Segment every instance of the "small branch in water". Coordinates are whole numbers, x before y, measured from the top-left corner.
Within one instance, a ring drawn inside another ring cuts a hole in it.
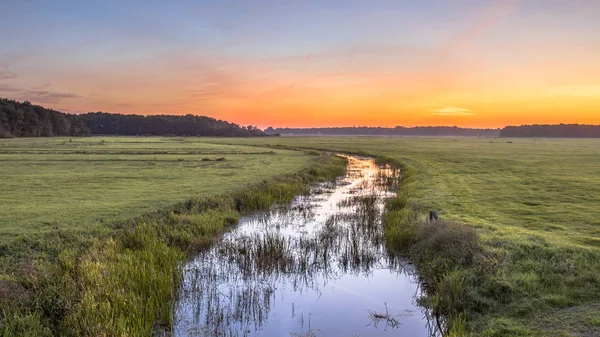
[[[385,302],[384,302],[386,308],[385,313],[379,313],[375,311],[367,310],[369,311],[373,326],[377,328],[381,321],[385,321],[385,327],[384,331],[386,331],[388,327],[395,328],[396,328],[402,324],[397,320],[397,319],[390,315],[387,307],[387,303]]]

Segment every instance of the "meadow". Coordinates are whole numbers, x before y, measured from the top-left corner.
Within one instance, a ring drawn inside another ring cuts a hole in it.
[[[254,139],[252,144],[277,148],[299,148],[322,149],[372,155],[402,166],[406,180],[397,200],[389,204],[386,233],[390,246],[413,259],[425,281],[433,290],[424,303],[446,315],[456,319],[456,336],[463,329],[484,336],[594,336],[600,333],[600,192],[600,140],[474,138],[282,137],[275,139]],[[429,209],[437,209],[443,221],[433,227],[423,221]],[[233,139],[212,139],[214,143],[237,144]]]
[[[152,332],[156,326],[169,326],[170,304],[175,295],[179,265],[189,253],[206,246],[230,224],[235,223],[239,214],[290,200],[309,184],[341,174],[342,162],[313,150],[339,151],[374,156],[403,170],[397,198],[388,201],[384,225],[388,250],[412,258],[428,291],[420,302],[445,318],[449,336],[599,336],[600,330],[600,140],[557,139],[316,137],[222,138],[94,137],[90,138],[14,139],[0,141],[0,167],[2,174],[0,213],[1,255],[0,295],[25,305],[0,313],[0,335],[132,335],[132,331]],[[430,209],[438,210],[441,220],[433,225],[423,220]],[[153,301],[141,312],[135,311],[151,297]]]
[[[197,138],[121,137],[95,137],[91,138],[14,138],[0,141],[0,171],[2,175],[0,213],[0,236],[6,238],[26,234],[36,234],[57,230],[93,230],[102,224],[128,220],[146,213],[165,209],[185,200],[202,196],[214,195],[259,182],[276,175],[293,173],[310,164],[310,156],[298,151],[263,149],[253,147],[206,144]]]
[[[178,288],[182,263],[195,252],[206,248],[245,212],[267,208],[276,203],[288,202],[316,181],[327,180],[343,174],[345,160],[324,154],[254,147],[207,144],[198,138],[94,137],[90,138],[48,138],[8,139],[0,141],[1,202],[0,211],[0,336],[145,336],[167,329],[171,324],[173,304]]]

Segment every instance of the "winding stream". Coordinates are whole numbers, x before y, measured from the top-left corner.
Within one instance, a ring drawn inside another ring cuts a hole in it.
[[[385,199],[392,196],[399,172],[386,167],[379,167],[371,158],[348,157],[347,175],[332,183],[324,183],[313,187],[309,195],[297,197],[292,204],[242,217],[238,225],[208,251],[202,253],[186,264],[180,298],[176,304],[173,336],[432,336],[432,326],[426,318],[424,309],[415,304],[420,288],[411,266],[404,261],[388,255],[384,246],[381,220]]]

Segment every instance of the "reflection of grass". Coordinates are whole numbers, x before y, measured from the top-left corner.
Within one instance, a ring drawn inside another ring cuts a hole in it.
[[[412,222],[415,216],[422,220],[430,209],[438,210],[442,218],[465,224],[476,232],[478,250],[473,253],[473,262],[455,266],[442,254],[448,250],[431,249],[436,259],[421,265],[420,270],[437,270],[435,279],[429,281],[440,289],[447,289],[437,303],[457,310],[466,310],[466,315],[456,317],[456,335],[460,335],[466,320],[473,331],[490,336],[557,335],[582,331],[592,336],[597,331],[592,320],[575,320],[572,315],[560,320],[560,312],[584,307],[590,315],[600,316],[600,309],[591,305],[600,301],[600,184],[598,169],[600,165],[600,139],[515,139],[508,142],[491,142],[487,139],[465,138],[446,138],[298,137],[300,138],[256,139],[248,143],[265,146],[322,149],[379,155],[405,165],[403,173],[414,172],[399,195],[388,204],[386,240],[398,250],[411,243],[417,229]],[[451,291],[461,278],[467,286],[466,295],[461,301],[449,302]],[[539,317],[557,317],[544,324],[535,324]],[[212,140],[234,144],[236,140]]]
[[[290,336],[295,337],[317,337],[318,335],[319,330],[312,330],[305,333],[290,333]]]

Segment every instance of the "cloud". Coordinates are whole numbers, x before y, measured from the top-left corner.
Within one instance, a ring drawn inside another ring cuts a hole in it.
[[[5,92],[11,92],[20,91],[20,89],[18,89],[6,84],[0,83],[0,93]]]
[[[18,75],[8,70],[0,70],[0,80],[10,79],[14,79],[19,77]]]
[[[52,84],[51,82],[46,82],[46,83],[36,86],[32,87],[32,89],[39,90],[44,90],[49,88]]]
[[[25,92],[27,96],[31,97],[30,101],[35,101],[45,103],[56,103],[62,101],[63,99],[76,98],[80,98],[81,96],[71,93],[55,92],[39,90],[30,90]]]
[[[465,49],[467,49],[494,27],[511,14],[516,12],[519,6],[519,0],[495,0],[487,7],[483,11],[479,11],[479,18],[465,31],[454,39],[441,53],[439,62],[441,62],[445,59]]]
[[[472,111],[468,109],[451,106],[450,106],[442,108],[431,110],[432,111],[434,115],[443,116],[471,116],[475,114]]]
[[[19,100],[25,100],[30,101],[36,103],[57,103],[65,99],[75,98],[79,98],[82,96],[72,93],[57,92],[45,90],[25,89],[17,88],[4,84],[0,84],[0,95],[5,92],[10,93],[11,98]]]

